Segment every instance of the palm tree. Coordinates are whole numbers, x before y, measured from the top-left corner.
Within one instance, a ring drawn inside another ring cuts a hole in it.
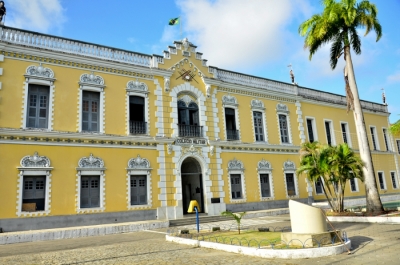
[[[305,47],[309,49],[309,58],[310,60],[317,50],[325,44],[333,43],[330,50],[330,64],[332,69],[335,69],[339,58],[343,53],[346,64],[344,71],[346,92],[348,104],[348,108],[353,109],[354,118],[356,127],[361,158],[365,165],[364,169],[367,209],[370,212],[383,211],[383,207],[378,192],[367,134],[365,123],[360,101],[350,52],[351,48],[357,55],[361,53],[361,41],[356,28],[365,27],[366,29],[365,36],[373,29],[377,35],[376,42],[382,37],[382,29],[377,18],[377,9],[375,5],[366,0],[357,3],[357,0],[341,0],[338,2],[335,0],[323,0],[324,9],[322,13],[314,15],[300,25],[299,30],[300,35],[305,37]]]
[[[354,152],[348,145],[344,143],[332,148],[331,155],[329,159],[329,164],[331,171],[335,177],[334,177],[337,187],[337,191],[336,189],[338,203],[337,204],[338,208],[337,210],[341,213],[344,209],[344,193],[347,181],[351,179],[357,178],[364,182],[364,176],[363,169],[364,165],[360,158],[356,156]]]
[[[246,212],[240,213],[239,214],[233,213],[230,211],[225,211],[221,213],[224,216],[229,216],[233,218],[237,223],[238,233],[240,234],[241,221],[242,217],[246,214]]]

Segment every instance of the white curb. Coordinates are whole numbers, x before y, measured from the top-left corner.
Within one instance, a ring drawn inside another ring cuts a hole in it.
[[[380,216],[367,217],[363,216],[328,216],[328,220],[332,222],[346,222],[367,223],[396,223],[400,224],[400,217]]]
[[[313,258],[322,257],[341,254],[351,248],[351,241],[349,240],[344,244],[334,246],[326,247],[313,248],[299,249],[260,249],[252,247],[248,247],[209,242],[192,239],[189,239],[165,235],[167,241],[199,247],[203,247],[212,249],[221,250],[228,252],[241,254],[251,256],[266,258],[298,259],[301,258]]]

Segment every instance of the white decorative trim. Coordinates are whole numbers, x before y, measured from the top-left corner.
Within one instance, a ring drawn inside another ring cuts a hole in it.
[[[252,132],[254,143],[267,144],[269,140],[268,135],[266,115],[266,107],[265,109],[264,104],[261,100],[253,99],[251,102],[251,109],[250,109],[252,120],[251,118],[252,126]],[[263,127],[264,135],[264,141],[256,141],[255,131],[254,116],[254,112],[261,112],[262,114]]]
[[[340,121],[340,135],[341,133],[343,143],[344,143],[342,129],[342,124],[345,124],[346,132],[347,143],[349,147],[352,147],[352,143],[351,134],[349,130],[349,127],[348,122],[344,121]]]
[[[293,145],[293,140],[292,135],[291,124],[290,115],[289,117],[288,113],[285,113],[281,111],[276,113],[277,120],[277,124],[279,139],[280,145]],[[289,143],[282,143],[281,130],[280,131],[279,115],[283,115],[286,116],[286,120],[288,129],[288,133]]]
[[[354,193],[359,192],[359,188],[358,179],[356,178],[354,178],[355,186],[356,190],[354,192],[351,188],[351,179],[349,179],[349,188],[351,193]]]
[[[169,92],[170,88],[170,78],[168,77],[164,77],[164,86],[165,92]]]
[[[193,68],[193,73],[198,75],[199,77],[203,78],[204,75],[199,68],[196,67],[196,64],[192,63],[188,58],[183,58],[178,62],[168,69],[168,70],[177,71],[175,70],[180,69],[181,65],[182,67],[186,64],[189,64],[189,67],[192,68]],[[190,56],[190,52],[186,52],[182,51],[183,56]]]
[[[104,172],[106,169],[104,166],[104,161],[98,157],[94,157],[91,153],[89,157],[82,157],[78,162],[78,167],[75,169],[79,172],[76,175],[77,179],[76,180],[76,201],[75,199],[77,213],[81,214],[82,213],[86,213],[105,212],[105,176]],[[81,183],[81,176],[86,176],[84,175],[89,175],[100,176],[100,206],[93,208],[81,208],[80,205]]]
[[[300,197],[299,194],[298,182],[296,172],[296,166],[294,162],[289,160],[288,160],[283,163],[283,168],[284,176],[283,174],[286,194],[286,198],[291,199]],[[292,196],[289,196],[288,193],[287,185],[286,180],[286,174],[288,173],[293,173],[293,176],[295,185],[295,189],[296,195]]]
[[[326,135],[325,139],[327,144],[328,144],[326,130],[325,122],[329,122],[330,124],[331,138],[332,146],[335,146],[337,142],[336,141],[335,132],[333,122],[331,119],[323,119],[323,126],[325,133],[325,137]]]
[[[219,123],[218,110],[219,110],[217,107],[218,100],[216,97],[217,92],[216,88],[213,92],[212,97],[212,101],[211,99],[212,105],[212,109],[214,125],[214,134],[215,140],[219,140],[219,131],[220,133]]]
[[[397,176],[396,171],[392,170],[390,172],[390,178],[392,185],[392,189],[396,190],[400,188],[399,185],[399,181]],[[392,175],[391,177],[391,174],[394,173],[394,179],[396,183],[397,188],[396,189],[393,185]]]
[[[198,105],[199,111],[199,126],[203,126],[203,137],[207,139],[208,126],[207,125],[207,118],[206,114],[207,108],[205,105],[206,98],[202,92],[197,88],[193,86],[190,83],[186,82],[185,83],[177,86],[172,89],[170,93],[171,99],[170,106],[172,110],[170,114],[172,119],[171,127],[172,129],[172,136],[177,138],[179,134],[178,129],[178,100],[183,97],[188,98],[193,97],[193,101]]]
[[[229,161],[227,170],[228,174],[228,182],[230,202],[233,203],[239,203],[246,202],[247,200],[246,185],[244,171],[245,169],[243,165],[243,162],[234,158],[234,159]],[[242,198],[240,199],[233,199],[232,196],[231,181],[230,183],[231,178],[230,175],[232,174],[240,174],[241,176],[242,194]]]
[[[154,83],[156,86],[156,90],[155,88],[154,95],[156,96],[156,100],[154,102],[154,106],[156,106],[156,112],[155,114],[156,118],[155,127],[158,131],[157,132],[157,136],[159,137],[163,137],[165,136],[164,125],[164,115],[163,102],[164,98],[163,97],[162,88],[159,83],[158,79],[154,79]],[[177,116],[176,119],[178,119]]]
[[[87,91],[98,92],[100,93],[100,110],[99,121],[100,119],[99,128],[99,132],[89,132],[92,133],[98,133],[102,134],[105,133],[105,93],[104,88],[106,87],[104,84],[104,80],[102,77],[91,72],[90,74],[81,74],[80,79],[79,85],[80,85],[78,92],[78,121],[77,128],[78,132],[82,132],[82,110],[83,90]]]
[[[237,107],[238,106],[238,102],[235,96],[233,96],[229,94],[222,96],[222,103],[224,107],[229,106]]]
[[[258,180],[258,184],[260,201],[261,201],[275,200],[274,193],[273,177],[272,172],[273,168],[271,167],[271,163],[263,158],[264,159],[260,160],[257,164]],[[270,193],[270,197],[262,197],[260,175],[263,174],[268,174],[269,179]]]
[[[379,190],[383,191],[387,191],[388,189],[388,187],[386,181],[385,175],[383,170],[377,170],[376,172],[377,184],[379,188]],[[384,186],[383,190],[382,188],[381,190],[379,178],[379,173],[382,173],[382,178]]]
[[[306,141],[305,131],[303,118],[302,117],[301,103],[298,101],[297,100],[295,104],[296,108],[297,120],[298,124],[299,134],[300,142],[303,143]]]
[[[386,145],[387,143],[387,150],[383,150],[385,151],[390,152],[393,150],[390,139],[389,138],[389,132],[388,128],[384,127],[382,127],[382,132],[383,142],[385,146],[386,149]],[[386,136],[386,144],[385,142],[385,135]],[[386,132],[386,133],[384,132],[385,130]]]
[[[311,120],[312,126],[313,131],[314,141],[318,141],[319,137],[318,139],[318,133],[316,124],[316,120],[315,117],[307,116],[305,116],[305,126],[307,133],[307,137],[308,141],[310,141],[309,136],[308,129],[307,120]]]
[[[234,105],[224,105],[223,103],[222,112],[224,124],[224,132],[225,140],[228,141],[226,126],[226,121],[225,108],[230,108],[234,109],[235,113],[235,120],[236,130],[238,131],[239,135],[239,139],[235,141],[241,141],[241,134],[240,125],[240,121],[239,116],[240,118],[238,104]],[[217,125],[216,125],[217,127],[219,126]]]
[[[16,213],[17,217],[24,217],[45,216],[51,213],[51,175],[52,177],[51,170],[53,169],[50,165],[50,161],[48,157],[44,156],[39,156],[36,151],[32,157],[28,155],[23,157],[20,162],[20,167],[18,167],[19,172],[17,182]],[[24,176],[46,176],[45,193],[45,209],[42,211],[28,212],[22,211],[23,190],[24,180],[23,182]]]
[[[130,210],[147,209],[152,207],[152,185],[151,172],[152,168],[150,166],[150,162],[145,158],[141,158],[139,154],[136,158],[131,158],[128,162],[127,172],[126,176],[127,186],[127,198],[126,196],[127,203],[127,208]],[[136,175],[146,175],[147,198],[147,204],[139,205],[131,205],[131,194],[130,181],[131,177]]]
[[[289,112],[288,106],[286,104],[278,103],[276,107],[276,112],[282,114],[288,114]]]
[[[43,67],[41,63],[39,63],[39,66],[32,65],[27,67],[25,76],[25,81],[23,87],[23,97],[21,119],[21,129],[27,129],[26,123],[27,123],[28,102],[29,86],[31,84],[41,85],[50,87],[49,88],[48,117],[48,121],[47,128],[31,128],[34,130],[46,130],[50,131],[53,130],[54,110],[54,96],[55,88],[54,81],[56,80],[54,77],[54,72],[49,68]]]
[[[144,82],[139,82],[139,80],[137,77],[136,80],[131,80],[127,82],[126,89],[127,93],[131,92],[140,94],[143,96],[147,97],[149,92],[148,87]]]
[[[163,207],[167,207],[167,185],[166,170],[165,165],[166,167],[166,160],[164,146],[163,144],[160,144],[156,146],[159,154],[157,158],[157,162],[159,166],[159,168],[157,171],[157,175],[159,176],[158,187],[160,191],[157,198],[160,202],[160,206]],[[168,214],[164,213],[163,212],[164,216],[160,216],[160,212],[158,214],[158,219],[166,219]]]

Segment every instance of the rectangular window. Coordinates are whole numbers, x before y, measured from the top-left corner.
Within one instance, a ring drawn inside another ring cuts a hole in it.
[[[386,151],[390,151],[388,141],[387,135],[387,131],[384,127],[383,131],[384,143],[385,143]]]
[[[146,134],[147,130],[147,124],[145,121],[145,102],[143,97],[135,96],[130,96],[129,99],[129,129],[130,134]]]
[[[147,204],[147,186],[146,175],[141,175],[137,176],[135,175],[136,176],[131,176],[130,183],[130,187],[131,205],[140,205]]]
[[[378,172],[378,177],[380,188],[381,190],[385,190],[386,189],[385,184],[385,182],[384,177],[382,172]]]
[[[271,197],[270,184],[269,178],[269,174],[260,174],[261,192],[262,197]]]
[[[33,176],[25,177],[24,175],[23,182],[22,211],[41,211],[45,210],[45,201],[46,181],[46,176]]]
[[[327,141],[328,145],[332,145],[332,139],[331,122],[329,121],[325,121],[325,126]]]
[[[400,140],[396,140],[398,151],[399,155],[400,153]]]
[[[281,142],[284,143],[289,143],[289,139],[288,128],[287,118],[286,115],[279,114],[279,122],[281,138]]]
[[[321,178],[317,178],[319,179],[315,182],[315,190],[316,194],[323,194],[323,184],[321,180]]]
[[[395,172],[391,172],[390,175],[391,173],[391,177],[393,188],[393,189],[397,189],[398,188],[398,184],[396,178]]]
[[[358,191],[357,188],[356,180],[357,179],[353,178],[351,179],[350,180],[350,188],[352,192],[356,192]]]
[[[99,131],[100,115],[100,94],[99,92],[95,92],[83,91],[82,96],[82,131],[86,131],[97,132]]]
[[[311,141],[311,143],[315,141],[314,136],[313,124],[313,120],[312,119],[308,119],[306,120],[308,133],[309,141],[310,143]]]
[[[241,175],[239,174],[232,174],[230,175],[231,181],[231,189],[232,199],[241,199],[242,197],[242,190],[241,179]]]
[[[295,185],[294,174],[292,173],[287,173],[285,174],[287,189],[287,195],[290,196],[295,196],[296,194]]]
[[[345,123],[341,123],[341,128],[342,132],[343,142],[348,144],[348,140],[347,129],[347,124]]]
[[[225,120],[226,126],[227,140],[239,140],[239,134],[237,130],[236,131],[235,113],[235,109],[229,108],[225,108]]]
[[[100,176],[82,176],[81,179],[81,183],[80,204],[80,208],[87,208],[100,207]]]
[[[375,127],[370,127],[371,137],[372,141],[374,150],[377,150],[377,144],[375,131]]]
[[[256,141],[265,141],[264,138],[264,132],[262,117],[262,113],[260,112],[253,112],[254,124],[255,135]]]
[[[38,85],[29,85],[28,99],[27,114],[27,122],[26,127],[31,128],[48,128],[49,104],[49,92],[50,88],[46,86]]]

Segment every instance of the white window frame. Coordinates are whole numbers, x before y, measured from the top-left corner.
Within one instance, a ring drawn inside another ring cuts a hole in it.
[[[395,139],[396,144],[397,148],[397,153],[400,154],[400,139]]]
[[[104,79],[100,76],[96,75],[92,72],[91,74],[83,74],[80,76],[79,87],[79,91],[78,114],[78,132],[82,133],[82,109],[83,91],[96,92],[100,92],[100,98],[99,119],[99,132],[87,132],[92,133],[105,134],[105,93],[104,88],[106,87],[104,84]],[[87,81],[92,79],[95,81]]]
[[[395,189],[399,189],[399,183],[398,178],[396,173],[398,172],[395,171],[390,171],[390,177],[392,185],[392,188]],[[394,173],[394,179],[396,183],[397,188],[396,188],[393,186],[392,173]]]
[[[272,171],[273,169],[270,162],[263,159],[262,160],[258,162],[258,168],[257,166],[258,176],[258,183],[260,200],[263,201],[273,200],[275,199],[274,192],[274,188]],[[261,189],[262,185],[261,187],[260,175],[263,174],[268,174],[269,176],[270,193],[270,197],[263,197],[262,194]]]
[[[343,138],[342,125],[343,124],[345,125],[346,131],[347,145],[350,147],[352,147],[352,144],[351,135],[349,131],[349,127],[348,122],[344,121],[340,121],[340,132],[342,137],[343,143],[345,143]]]
[[[16,215],[19,217],[28,217],[48,215],[50,214],[51,210],[50,200],[52,176],[51,171],[54,167],[50,167],[50,160],[44,156],[39,156],[36,151],[32,157],[28,155],[22,158],[20,162],[20,167],[18,167],[19,172],[18,176],[17,187],[17,208]],[[22,206],[24,183],[24,177],[28,177],[31,176],[46,176],[45,197],[45,210],[41,211],[30,212],[22,211]],[[37,161],[35,162],[28,162],[31,161]]]
[[[387,190],[387,185],[385,177],[384,171],[377,171],[377,175],[378,185],[380,190]],[[385,188],[381,189],[380,184],[379,177],[379,173],[382,173],[382,176],[384,187]]]
[[[255,99],[254,98],[251,102],[251,111],[252,123],[252,127],[254,143],[267,144],[268,144],[268,136],[266,116],[266,109],[264,105],[263,101]],[[261,112],[262,114],[263,127],[264,135],[264,141],[256,141],[255,132],[254,116],[254,112]]]
[[[143,136],[149,136],[150,134],[150,123],[149,104],[149,100],[148,93],[149,95],[148,87],[144,82],[140,82],[137,78],[135,81],[131,80],[127,82],[126,89],[126,125],[127,123],[126,130],[126,134],[129,136],[134,136],[138,137]],[[145,102],[144,109],[144,119],[147,125],[146,128],[146,134],[142,135],[136,135],[130,134],[129,113],[130,115],[130,96],[134,96],[143,97]]]
[[[139,154],[136,158],[131,158],[128,162],[128,167],[126,168],[127,172],[126,176],[127,198],[127,210],[147,209],[152,207],[152,183],[151,172],[152,168],[150,166],[150,162],[145,158],[141,158]],[[132,176],[137,176],[140,175],[145,175],[146,177],[147,200],[147,204],[137,205],[131,205],[131,192],[130,181]]]
[[[290,199],[294,198],[298,198],[300,197],[299,194],[298,182],[296,172],[296,168],[295,163],[289,160],[288,160],[283,163],[283,175],[285,188],[286,198]],[[294,178],[295,189],[296,195],[292,196],[289,196],[288,193],[286,177],[287,172],[288,173],[292,173]]]
[[[241,141],[242,138],[240,128],[239,109],[239,105],[237,100],[236,97],[233,96],[229,94],[222,96],[222,112],[224,123],[224,136],[226,141],[228,141],[226,127],[225,108],[230,108],[234,109],[235,113],[235,121],[236,129],[239,133],[239,140],[236,141]]]
[[[379,151],[380,149],[379,139],[378,139],[377,135],[377,131],[376,126],[369,126],[370,130],[369,133],[371,137],[371,140],[372,148],[374,148],[374,143],[375,141],[376,149],[371,149],[374,150]],[[374,135],[372,135],[371,130],[372,127],[374,131]]]
[[[290,112],[287,105],[279,103],[278,103],[276,108],[276,112],[278,132],[280,145],[293,145],[293,140],[291,130]],[[279,115],[284,115],[286,116],[286,120],[288,127],[288,135],[289,143],[282,143],[281,130],[279,120]]]
[[[351,181],[349,178],[349,186],[350,192],[355,193],[355,192],[359,192],[359,187],[358,180],[357,178],[353,178],[354,182],[355,182],[355,186],[356,190],[354,192],[351,188]]]
[[[306,128],[308,141],[310,141],[308,128],[307,121],[307,120],[311,120],[312,128],[314,139],[314,141],[318,141],[318,134],[317,130],[316,121],[315,117],[307,116],[305,116],[305,126]]]
[[[385,151],[390,152],[392,149],[390,143],[390,138],[388,133],[388,129],[386,127],[382,127],[383,141],[385,145],[386,148],[387,146],[387,150]],[[386,142],[385,140],[386,138]]]
[[[100,158],[94,157],[91,153],[89,157],[83,157],[79,160],[77,169],[76,180],[76,212],[81,213],[104,212],[105,210],[105,175],[104,171],[107,169],[104,166],[104,161]],[[81,202],[80,198],[81,194],[81,176],[89,176],[87,175],[96,176],[100,176],[100,185],[99,189],[100,197],[100,206],[91,208],[81,208]],[[91,162],[83,164],[88,161],[95,161],[91,163]]]
[[[49,68],[43,67],[41,63],[37,66],[32,65],[27,67],[25,76],[23,99],[24,104],[22,112],[21,127],[22,129],[37,130],[44,130],[51,131],[53,128],[53,120],[54,114],[53,116],[54,94],[55,88],[54,81],[56,80],[54,77],[54,72]],[[49,88],[48,117],[47,128],[27,128],[27,119],[28,105],[29,97],[28,99],[29,89],[29,85],[39,85],[48,86]]]
[[[244,171],[243,162],[234,158],[234,159],[229,161],[228,164],[228,170],[227,168],[228,176],[229,197],[231,203],[237,203],[246,202],[247,200],[246,187]],[[242,198],[238,199],[233,199],[232,197],[231,178],[231,174],[239,174],[241,177]]]
[[[331,146],[336,146],[336,141],[335,137],[333,120],[329,119],[323,119],[323,127],[325,132],[325,136],[326,144],[328,144],[328,140],[327,135],[325,123],[328,122],[330,123],[331,142]]]

